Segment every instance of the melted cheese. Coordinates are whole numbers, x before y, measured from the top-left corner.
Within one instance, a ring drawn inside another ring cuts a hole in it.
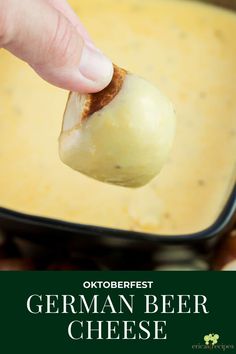
[[[209,6],[192,2],[172,0],[82,0],[78,1],[70,1],[100,48],[110,56],[115,63],[153,82],[171,99],[175,106],[177,114],[177,134],[169,161],[158,177],[148,185],[140,189],[132,190],[100,183],[84,176],[63,165],[58,158],[58,140],[67,93],[44,82],[26,65],[2,50],[0,54],[0,162],[1,166],[0,181],[0,204],[5,207],[35,215],[39,215],[69,221],[124,229],[166,234],[176,234],[196,232],[209,226],[219,214],[228,196],[235,179],[236,141],[236,16],[232,13]]]

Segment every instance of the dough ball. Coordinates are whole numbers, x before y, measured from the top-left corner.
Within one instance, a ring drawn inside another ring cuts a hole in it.
[[[73,169],[98,180],[104,182],[127,187],[139,187],[146,184],[159,173],[167,159],[171,148],[175,130],[175,114],[172,104],[154,85],[135,75],[128,73],[122,69],[115,67],[113,79],[109,86],[99,93],[84,95],[76,93],[70,93],[64,116],[62,131],[59,140],[59,152],[61,160]]]

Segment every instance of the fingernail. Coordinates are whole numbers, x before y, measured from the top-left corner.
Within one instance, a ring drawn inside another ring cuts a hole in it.
[[[85,42],[82,53],[79,66],[80,73],[87,79],[91,80],[97,83],[102,88],[109,84],[112,78],[113,74],[113,64],[101,51],[91,44]]]

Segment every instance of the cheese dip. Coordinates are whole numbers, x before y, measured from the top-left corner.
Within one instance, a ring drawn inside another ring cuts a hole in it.
[[[173,103],[176,109],[177,119],[177,132],[169,161],[158,177],[145,187],[135,190],[112,186],[93,180],[74,171],[62,164],[58,156],[58,137],[67,93],[44,82],[25,64],[2,50],[0,57],[0,139],[1,143],[0,158],[1,169],[0,178],[0,205],[9,208],[26,213],[81,223],[124,229],[171,235],[197,232],[210,226],[222,209],[235,180],[236,142],[236,15],[228,11],[196,2],[171,0],[75,0],[70,2],[81,18],[97,45],[116,63],[156,84]]]

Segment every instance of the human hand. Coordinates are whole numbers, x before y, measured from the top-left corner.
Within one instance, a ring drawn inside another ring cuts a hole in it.
[[[113,67],[111,61],[102,54],[94,45],[88,34],[77,16],[65,0],[0,0],[0,46],[6,49],[21,59],[25,61],[44,79],[52,84],[62,88],[83,93],[90,93],[99,91],[108,85],[111,80],[113,73]]]

